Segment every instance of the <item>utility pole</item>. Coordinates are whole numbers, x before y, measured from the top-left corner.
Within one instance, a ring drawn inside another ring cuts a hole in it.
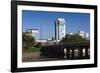
[[[40,40],[42,40],[42,25],[40,23]]]

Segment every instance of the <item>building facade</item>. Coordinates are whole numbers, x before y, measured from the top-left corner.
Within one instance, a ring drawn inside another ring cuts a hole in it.
[[[80,35],[83,39],[84,38],[88,40],[90,39],[89,33],[87,33],[83,31],[79,31],[78,35],[79,33],[79,37]]]
[[[65,23],[66,23],[64,18],[57,18],[55,24],[55,39],[57,43],[59,39],[60,40],[64,37],[65,37],[66,32],[65,31]]]
[[[39,33],[38,29],[27,29],[27,32],[37,40],[38,38],[39,40]]]

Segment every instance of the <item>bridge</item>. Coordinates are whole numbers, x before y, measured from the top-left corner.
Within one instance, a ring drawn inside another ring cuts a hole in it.
[[[68,59],[89,59],[90,57],[90,43],[88,42],[83,43],[79,43],[73,42],[74,43],[70,42],[65,43],[56,45],[54,45],[42,46],[40,52],[41,50],[41,55],[49,58],[55,58]]]

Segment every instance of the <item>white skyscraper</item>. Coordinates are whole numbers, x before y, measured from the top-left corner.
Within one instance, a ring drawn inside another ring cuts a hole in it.
[[[63,18],[58,18],[56,19],[55,28],[55,35],[56,43],[59,39],[60,41],[64,36],[65,38],[65,33],[66,35],[65,30],[65,19]]]

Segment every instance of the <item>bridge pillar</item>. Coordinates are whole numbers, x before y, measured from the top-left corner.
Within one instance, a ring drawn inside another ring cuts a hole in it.
[[[88,48],[86,48],[86,58],[88,58]]]

